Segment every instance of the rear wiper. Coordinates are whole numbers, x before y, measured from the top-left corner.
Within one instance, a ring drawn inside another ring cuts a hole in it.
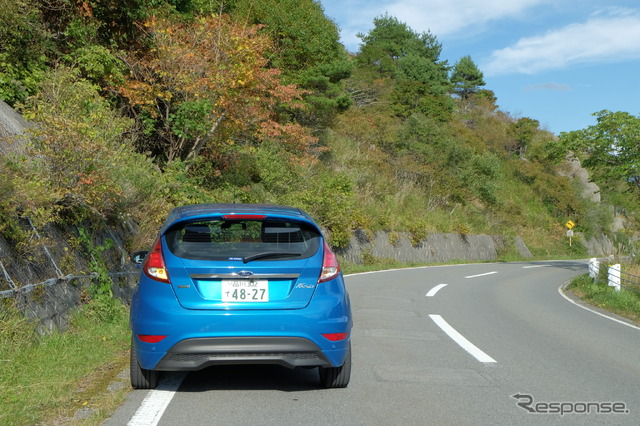
[[[250,256],[243,258],[243,263],[247,263],[254,260],[270,257],[293,256],[301,256],[301,254],[299,253],[283,252],[263,252],[265,253],[260,253]]]

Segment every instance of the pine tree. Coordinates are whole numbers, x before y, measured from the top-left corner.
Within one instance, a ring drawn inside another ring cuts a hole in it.
[[[486,84],[483,78],[483,73],[478,68],[471,58],[471,57],[467,55],[459,60],[453,67],[453,72],[451,76],[451,82],[453,86],[453,92],[463,99],[467,99],[472,94],[476,93],[480,88]]]

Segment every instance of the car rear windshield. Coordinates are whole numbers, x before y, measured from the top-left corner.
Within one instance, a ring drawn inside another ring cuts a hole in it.
[[[165,234],[165,238],[170,251],[175,255],[182,258],[197,260],[227,260],[260,261],[287,260],[307,258],[315,254],[320,246],[320,235],[314,227],[306,223],[289,221],[261,220],[237,220],[211,219],[198,221],[180,223],[169,229]]]

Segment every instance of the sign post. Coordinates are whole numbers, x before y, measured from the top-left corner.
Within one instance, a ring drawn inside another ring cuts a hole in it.
[[[575,224],[572,220],[569,220],[565,225],[567,228],[566,234],[569,239],[570,248],[572,246],[572,242],[573,232],[572,228],[576,225]]]

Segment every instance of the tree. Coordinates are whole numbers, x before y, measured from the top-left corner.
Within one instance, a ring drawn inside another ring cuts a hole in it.
[[[204,148],[213,148],[213,142],[225,144],[240,142],[248,143],[275,138],[303,157],[308,154],[315,140],[307,130],[279,115],[283,107],[296,108],[303,93],[294,85],[285,85],[280,82],[280,70],[267,67],[266,54],[272,46],[269,38],[259,33],[259,27],[236,23],[226,15],[220,16],[211,15],[188,22],[173,21],[167,18],[155,17],[145,24],[154,48],[137,57],[131,55],[126,58],[130,66],[131,74],[127,82],[119,88],[120,93],[128,100],[133,113],[147,130],[151,150],[169,163],[175,159],[190,160],[198,156]]]
[[[319,2],[312,0],[262,0],[258,2],[251,0],[236,0],[231,13],[235,20],[262,26],[261,31],[269,35],[274,42],[272,50],[268,54],[271,66],[282,70],[284,81],[295,84],[307,91],[304,100],[308,108],[295,111],[296,119],[303,124],[315,127],[327,126],[338,112],[344,111],[351,104],[350,99],[343,91],[342,81],[350,76],[353,66],[339,38],[339,30],[336,24],[326,16]]]
[[[47,66],[47,59],[46,54],[51,51],[53,37],[49,34],[41,20],[40,12],[31,2],[23,0],[0,0],[0,98],[12,105],[25,100],[27,96],[34,94]]]
[[[483,73],[480,71],[472,60],[470,56],[467,55],[462,58],[454,65],[451,77],[451,82],[453,86],[453,92],[457,94],[462,99],[467,99],[472,94],[476,93],[486,84],[483,79]]]
[[[584,129],[568,132],[561,132],[558,144],[566,150],[570,150],[583,155],[582,164],[586,167],[590,168],[605,179],[624,180],[635,189],[640,189],[640,118],[626,112],[614,112],[603,110],[593,114],[597,119],[597,124]]]
[[[528,117],[524,117],[511,124],[510,129],[514,139],[514,149],[521,159],[526,155],[527,148],[530,146],[539,127],[539,121]]]
[[[149,11],[157,7],[168,7],[168,1],[164,0],[44,0],[36,2],[41,13],[43,21],[51,32],[56,35],[59,47],[63,52],[68,49],[66,35],[66,30],[73,21],[80,21],[85,24],[94,25],[100,28],[98,36],[100,44],[105,46],[122,48],[130,46],[136,42],[140,32],[137,22],[142,20],[148,15]]]
[[[391,98],[392,103],[391,109],[397,116],[406,118],[417,112],[429,117],[433,118],[440,122],[446,122],[450,119],[452,107],[452,100],[438,91],[433,95],[432,88],[427,84],[409,80],[402,80],[396,82]]]
[[[446,61],[438,62],[443,46],[438,42],[436,37],[429,32],[417,33],[395,17],[386,15],[374,18],[374,28],[367,34],[357,34],[363,42],[358,53],[358,62],[363,65],[371,66],[378,70],[382,75],[393,76],[398,70],[398,61],[402,58],[412,55],[418,57],[427,59],[434,63],[438,63],[442,68],[446,68]]]
[[[437,118],[442,121],[448,121],[451,109],[450,100],[446,99],[449,86],[447,61],[439,61],[442,47],[435,36],[428,32],[419,34],[393,16],[385,15],[374,19],[374,28],[366,35],[357,35],[363,40],[357,60],[361,67],[373,70],[376,75],[395,79],[395,88],[391,96],[394,110],[399,116],[408,117],[415,111]]]
[[[24,202],[27,209],[34,210],[42,206],[37,203],[50,204],[45,208],[66,208],[76,211],[89,210],[103,217],[116,217],[126,202],[125,188],[133,186],[130,182],[121,182],[123,171],[135,155],[129,140],[133,123],[131,119],[122,117],[118,112],[112,110],[109,102],[100,96],[97,87],[78,76],[78,71],[63,66],[49,71],[45,76],[36,95],[28,98],[25,107],[25,118],[38,124],[30,131],[33,135],[30,154],[25,161],[32,165],[35,174],[26,179],[43,194],[38,197]]]

